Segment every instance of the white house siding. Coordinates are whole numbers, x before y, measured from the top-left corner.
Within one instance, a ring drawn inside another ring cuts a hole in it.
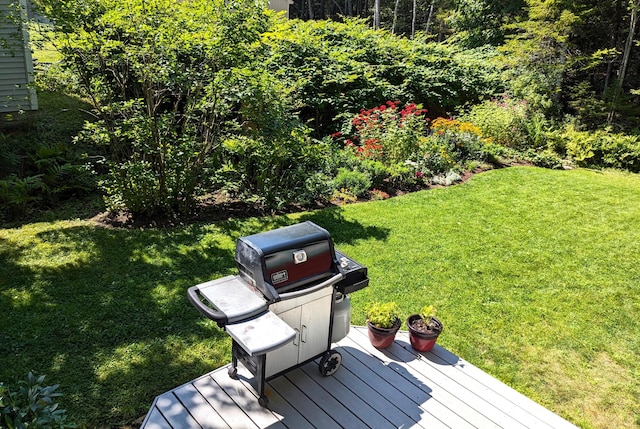
[[[34,110],[38,109],[36,94],[31,85],[33,81],[33,64],[30,50],[28,44],[28,33],[26,29],[26,0],[0,0],[0,112],[13,112],[23,110]]]
[[[293,3],[292,2],[291,0],[269,0],[269,9],[271,9],[279,12],[281,11],[285,11],[288,19],[289,15],[289,5]]]

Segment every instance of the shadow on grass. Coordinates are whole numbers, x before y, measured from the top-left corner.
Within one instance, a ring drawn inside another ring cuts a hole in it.
[[[302,215],[299,219],[284,217],[236,220],[209,225],[203,224],[164,230],[132,230],[97,228],[89,225],[52,227],[23,239],[0,238],[0,326],[0,380],[10,384],[24,378],[29,370],[46,374],[48,384],[61,384],[62,404],[79,423],[95,426],[128,424],[146,412],[154,397],[227,363],[230,359],[230,339],[212,322],[203,318],[187,300],[187,287],[212,279],[235,273],[234,246],[238,237],[310,219],[328,229],[333,235],[337,245],[361,238],[386,239],[388,231],[344,220],[340,208]]]

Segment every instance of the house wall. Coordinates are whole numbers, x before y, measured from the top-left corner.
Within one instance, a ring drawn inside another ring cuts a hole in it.
[[[292,3],[291,0],[269,0],[269,9],[271,9],[277,11],[285,11],[286,13],[287,18],[289,18],[289,5]]]
[[[37,110],[38,106],[35,91],[31,86],[33,82],[33,63],[28,41],[28,33],[26,29],[26,0],[0,0],[0,112],[13,112],[23,110]]]

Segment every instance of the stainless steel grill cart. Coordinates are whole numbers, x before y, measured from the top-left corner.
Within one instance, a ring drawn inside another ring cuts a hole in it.
[[[257,378],[260,405],[266,406],[268,401],[264,393],[265,382],[301,365],[320,358],[319,370],[324,376],[332,375],[340,366],[342,358],[339,352],[331,349],[331,344],[340,340],[348,333],[350,320],[349,294],[368,286],[367,268],[334,249],[330,233],[312,222],[305,222],[241,238],[237,241],[235,259],[240,275],[221,278],[188,288],[188,296],[192,304],[205,316],[217,322],[232,338],[232,364],[228,374],[236,379],[238,360]]]

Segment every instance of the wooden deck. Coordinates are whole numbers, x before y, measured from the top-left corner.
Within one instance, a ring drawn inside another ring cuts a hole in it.
[[[421,354],[411,350],[407,333],[400,331],[394,344],[384,352],[376,349],[369,344],[366,327],[351,327],[350,334],[335,347],[343,356],[342,367],[331,377],[321,377],[316,363],[311,363],[274,379],[267,384],[268,410],[259,406],[254,388],[253,376],[239,364],[239,380],[230,379],[225,366],[157,397],[142,425],[144,429],[161,428],[368,428],[525,428],[556,429],[577,427],[436,344],[432,352]]]

